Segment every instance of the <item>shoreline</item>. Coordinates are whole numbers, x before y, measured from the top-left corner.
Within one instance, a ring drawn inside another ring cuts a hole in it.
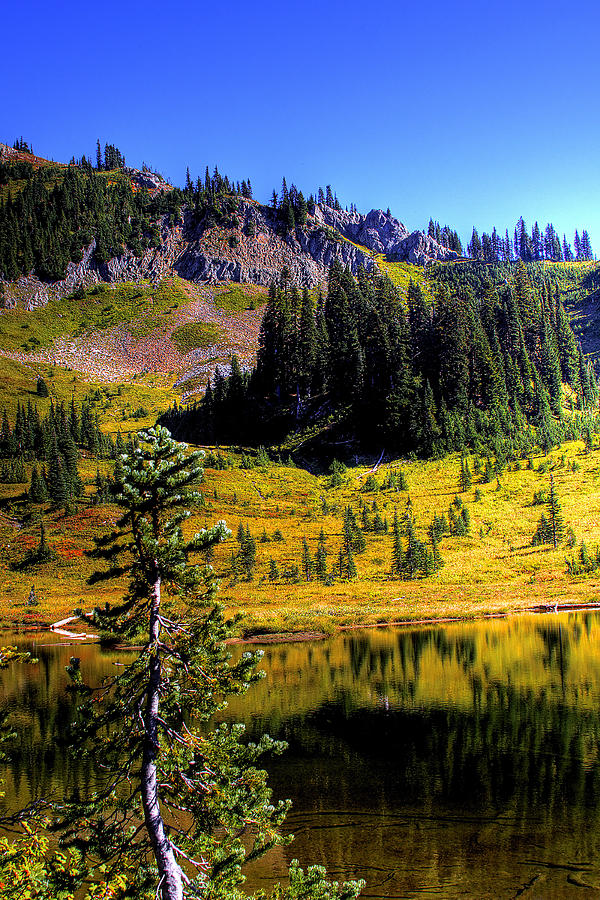
[[[227,640],[227,644],[279,644],[323,640],[345,631],[391,627],[401,628],[420,627],[428,627],[465,622],[473,622],[491,619],[506,619],[517,616],[586,611],[600,611],[600,601],[589,602],[573,601],[575,602],[537,604],[520,609],[494,612],[483,612],[473,615],[465,615],[430,617],[424,617],[417,619],[399,619],[369,623],[362,623],[335,625],[333,630],[329,632],[308,629],[295,632],[261,632],[245,636],[233,637]],[[0,636],[3,631],[29,635],[50,633],[67,639],[56,644],[75,645],[84,643],[101,645],[99,635],[82,632],[74,632],[62,627],[80,619],[80,616],[71,616],[53,623],[42,622],[38,624],[28,623],[14,623],[10,626],[0,622]],[[140,648],[117,643],[112,650],[134,650]],[[84,613],[86,617],[92,614]]]

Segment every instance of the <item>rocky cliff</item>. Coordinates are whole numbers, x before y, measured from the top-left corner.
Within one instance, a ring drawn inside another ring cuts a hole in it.
[[[365,215],[354,212],[350,213],[323,205],[315,208],[315,220],[333,228],[347,239],[364,246],[376,253],[385,254],[389,260],[403,261],[418,265],[424,265],[431,261],[457,259],[457,253],[443,246],[421,231],[409,232],[399,220],[381,210],[372,210]]]
[[[160,245],[137,257],[129,250],[103,264],[94,258],[95,240],[83,249],[81,262],[69,264],[65,279],[49,284],[30,274],[11,284],[0,284],[4,306],[22,305],[28,308],[46,304],[52,296],[62,296],[99,281],[111,282],[149,280],[155,282],[171,271],[195,283],[240,282],[267,285],[287,266],[294,284],[313,287],[324,282],[332,262],[338,261],[356,274],[361,268],[371,272],[377,269],[375,254],[385,254],[388,259],[423,265],[432,260],[455,259],[457,255],[420,231],[409,232],[399,220],[380,210],[372,210],[365,215],[321,205],[310,209],[306,225],[285,234],[276,211],[253,200],[238,198],[235,214],[221,226],[197,219],[184,207],[179,221],[173,225],[165,215],[159,222]],[[150,172],[125,169],[134,190],[147,189],[152,195],[174,189],[162,177]],[[9,161],[16,157],[38,160],[34,157],[0,144],[0,156]]]
[[[12,284],[0,283],[0,287],[4,286],[3,304],[5,308],[20,306],[29,309],[46,305],[50,299],[67,296],[81,287],[87,287],[100,282],[110,283],[147,280],[156,283],[165,275],[172,271],[173,264],[183,250],[182,227],[171,228],[166,224],[166,217],[160,222],[161,242],[157,249],[149,249],[141,256],[135,256],[131,251],[125,251],[121,256],[110,259],[107,263],[98,263],[94,257],[96,243],[94,239],[83,251],[81,263],[68,263],[66,276],[63,280],[51,283],[43,281],[35,275],[23,276]]]
[[[294,283],[311,287],[320,284],[326,277],[331,263],[336,260],[356,274],[361,267],[372,272],[375,264],[369,253],[345,240],[324,225],[310,217],[306,227],[286,236],[282,234],[275,213],[269,208],[250,200],[240,200],[236,216],[239,224],[233,228],[204,228],[202,224],[194,225],[191,215],[186,214],[184,229],[185,238],[183,251],[173,266],[180,276],[195,282],[237,281],[267,285],[279,275],[284,265],[288,268]]]

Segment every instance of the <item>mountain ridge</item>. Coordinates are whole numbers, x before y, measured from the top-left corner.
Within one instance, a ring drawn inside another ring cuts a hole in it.
[[[154,283],[169,274],[176,274],[196,284],[230,282],[267,285],[277,278],[285,266],[294,284],[313,288],[323,284],[332,263],[339,262],[355,276],[361,268],[371,272],[379,270],[374,254],[385,254],[390,261],[403,261],[422,266],[431,261],[457,259],[458,255],[421,231],[408,232],[405,226],[388,212],[373,210],[366,214],[348,212],[324,202],[309,206],[305,222],[290,229],[283,228],[278,210],[247,197],[231,195],[231,214],[216,222],[208,215],[200,215],[183,201],[174,213],[159,215],[152,220],[153,237],[149,247],[133,249],[122,243],[121,251],[103,259],[98,252],[98,232],[67,263],[64,277],[53,280],[31,269],[16,278],[0,278],[6,307],[21,305],[30,309],[95,283],[148,280]],[[152,199],[164,194],[175,194],[179,191],[161,176],[149,171],[123,167],[115,172],[114,179],[125,178],[133,194],[145,190]],[[22,184],[22,173],[10,182],[11,163],[29,164],[33,171],[42,166],[56,166],[58,179],[74,165],[56,164],[0,143],[0,161],[4,162],[9,197],[16,196],[17,184]],[[89,175],[111,179],[112,173],[86,169]]]

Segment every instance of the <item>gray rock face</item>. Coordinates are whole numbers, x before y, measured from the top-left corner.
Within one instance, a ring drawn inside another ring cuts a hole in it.
[[[236,214],[242,225],[236,236],[237,242],[233,247],[226,241],[217,242],[199,226],[194,226],[189,215],[185,217],[185,248],[173,267],[181,277],[196,282],[232,281],[268,285],[278,276],[284,266],[288,267],[293,282],[300,286],[313,287],[323,282],[333,261],[337,260],[356,274],[361,267],[372,272],[375,267],[372,258],[362,250],[344,241],[334,239],[325,227],[310,222],[307,228],[285,237],[278,232],[278,224],[271,210],[252,201],[241,200]]]
[[[18,157],[18,152],[11,147],[5,144],[0,142],[0,161],[5,161],[19,158]]]
[[[315,208],[315,219],[338,231],[349,240],[363,245],[376,253],[385,253],[390,260],[410,262],[414,264],[423,265],[432,260],[445,260],[458,258],[458,254],[441,245],[421,231],[415,231],[411,234],[399,220],[381,210],[372,210],[365,215],[337,210],[325,205]]]
[[[46,305],[51,299],[67,296],[80,287],[88,287],[100,282],[114,283],[119,282],[149,280],[155,284],[171,269],[176,258],[180,254],[181,227],[171,228],[167,225],[165,216],[160,224],[161,234],[161,244],[159,248],[147,250],[140,258],[129,251],[102,264],[97,263],[93,258],[96,245],[95,239],[84,249],[81,262],[68,264],[65,278],[61,281],[49,283],[41,280],[35,275],[21,276],[5,294],[5,308],[11,308],[18,304],[29,310]]]
[[[156,283],[168,273],[175,273],[188,280],[201,283],[236,282],[269,285],[287,266],[294,284],[313,287],[323,283],[333,262],[338,261],[356,275],[360,268],[373,272],[377,266],[368,251],[386,254],[389,259],[423,265],[432,260],[454,259],[458,256],[419,230],[410,234],[400,221],[380,210],[371,210],[366,216],[318,205],[304,228],[288,235],[282,235],[275,212],[251,200],[240,199],[236,213],[239,225],[226,228],[207,228],[195,223],[190,211],[184,211],[183,223],[170,227],[166,216],[160,222],[161,245],[136,258],[129,250],[103,264],[94,260],[95,240],[85,249],[81,262],[69,264],[65,278],[61,282],[47,283],[33,275],[22,277],[5,291],[4,305],[8,307],[18,304],[30,309],[47,303],[51,298],[65,296],[81,286],[89,286],[100,281],[111,283],[146,279]],[[144,186],[150,190],[171,189],[158,175],[137,172],[136,177],[151,179]]]
[[[132,183],[140,188],[146,188],[151,195],[165,191],[169,191],[173,189],[171,185],[160,175],[146,170],[141,171],[136,169],[126,167],[124,171],[129,177]]]

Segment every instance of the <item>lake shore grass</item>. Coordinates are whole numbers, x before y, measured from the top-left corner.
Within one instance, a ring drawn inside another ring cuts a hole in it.
[[[211,563],[220,582],[219,598],[231,613],[243,613],[239,636],[330,633],[339,628],[385,623],[477,618],[526,611],[536,607],[592,605],[600,601],[600,576],[570,577],[564,559],[577,552],[582,539],[591,552],[600,541],[600,451],[585,452],[582,442],[573,442],[545,456],[536,453],[528,462],[513,463],[498,477],[484,484],[478,474],[467,491],[459,493],[459,456],[429,461],[396,460],[377,467],[363,464],[347,470],[340,485],[332,487],[330,478],[288,466],[271,464],[256,468],[240,468],[241,453],[223,448],[221,452],[233,467],[224,469],[207,466],[201,487],[205,506],[195,511],[188,525],[191,532],[224,518],[233,535],[215,550]],[[22,496],[27,485],[0,485],[0,622],[7,626],[55,622],[75,610],[121,599],[126,585],[117,581],[91,585],[87,582],[96,564],[85,554],[92,546],[94,536],[110,529],[118,512],[111,505],[89,505],[97,467],[108,473],[112,463],[82,458],[80,466],[88,496],[66,517],[63,510],[31,504]],[[445,514],[457,495],[470,512],[470,534],[444,537],[439,548],[445,565],[432,576],[405,581],[391,576],[392,540],[390,530],[395,512],[403,519],[409,497],[419,538],[425,541],[432,514]],[[371,522],[376,510],[388,526],[388,533],[365,532],[366,549],[355,556],[357,577],[349,580],[333,577],[329,585],[316,578],[306,579],[302,563],[303,539],[314,561],[321,529],[325,538],[328,574],[334,572],[342,539],[344,509],[351,505],[360,523],[363,502]],[[543,505],[534,503],[534,495],[547,491],[552,470],[566,525],[574,530],[576,546],[531,545]],[[240,545],[236,537],[240,524],[256,541],[256,563],[249,579],[239,561]],[[23,567],[25,555],[38,545],[41,517],[54,558],[47,562]],[[388,474],[403,469],[409,491],[383,487]],[[32,586],[36,604],[28,604]]]

